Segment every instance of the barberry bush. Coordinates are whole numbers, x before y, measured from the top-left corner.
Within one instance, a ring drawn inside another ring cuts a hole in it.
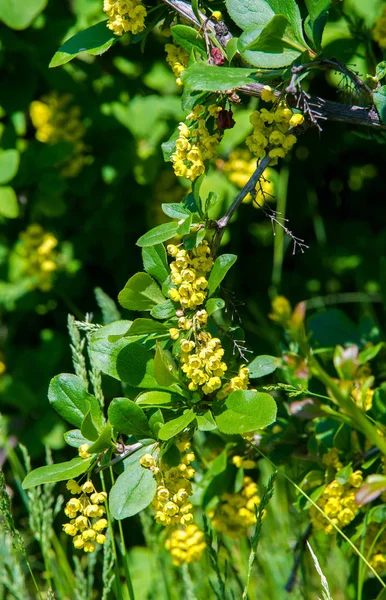
[[[193,0],[79,0],[59,6],[39,0],[0,2],[1,67],[5,90],[0,96],[0,214],[2,219],[0,300],[4,333],[0,369],[2,401],[0,470],[0,598],[196,599],[384,598],[386,584],[386,464],[385,237],[382,176],[386,123],[385,9],[382,2],[353,0]]]

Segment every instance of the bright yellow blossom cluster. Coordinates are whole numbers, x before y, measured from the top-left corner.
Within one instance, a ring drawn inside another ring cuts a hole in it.
[[[374,569],[379,573],[384,573],[386,570],[386,539],[384,535],[378,535],[380,531],[379,524],[372,522],[367,525],[365,546],[366,556],[370,552],[369,562]]]
[[[24,264],[23,269],[24,275],[35,277],[36,281],[35,287],[45,292],[51,290],[53,282],[53,275],[57,268],[57,255],[55,251],[58,241],[55,236],[47,232],[39,224],[30,224],[26,230],[19,235],[20,241],[17,247],[17,252],[23,259]]]
[[[70,156],[60,163],[61,168],[61,172],[64,177],[74,177],[79,174],[84,165],[90,163],[90,156],[85,154],[86,148],[83,139],[85,132],[85,127],[80,118],[80,108],[77,106],[70,106],[72,98],[71,94],[59,95],[56,93],[51,93],[37,101],[33,101],[30,106],[30,116],[33,124],[36,130],[35,136],[38,141],[52,145],[62,142],[68,142],[72,144],[73,148]]]
[[[375,26],[372,31],[372,37],[378,44],[382,48],[386,48],[386,7],[384,7],[382,12],[380,16],[376,20]]]
[[[177,85],[181,86],[183,85],[180,77],[182,72],[186,69],[188,65],[189,57],[188,53],[183,49],[173,44],[169,43],[165,45],[165,50],[167,54],[166,61],[171,68],[173,73],[175,76]]]
[[[290,131],[304,122],[304,117],[300,114],[295,114],[287,105],[283,100],[272,110],[263,109],[255,111],[250,117],[250,121],[253,126],[253,133],[246,138],[246,143],[250,151],[259,159],[264,158],[268,152],[272,165],[277,164],[279,158],[283,158],[298,140]],[[266,88],[261,97],[268,102],[274,102],[276,98],[269,86],[265,86]]]
[[[179,565],[192,562],[200,559],[206,545],[203,539],[203,534],[193,522],[194,518],[192,512],[193,506],[189,499],[193,492],[191,481],[196,471],[190,464],[195,460],[195,456],[191,449],[190,441],[182,441],[176,444],[181,454],[181,459],[179,465],[171,468],[160,460],[158,465],[151,454],[146,454],[139,460],[142,466],[151,470],[157,482],[156,493],[151,506],[155,511],[155,521],[159,524],[169,528],[170,532],[165,543],[166,549],[170,552],[174,564]]]
[[[196,179],[205,172],[205,168],[204,161],[214,158],[216,154],[216,148],[220,141],[223,133],[218,129],[217,117],[222,108],[213,104],[207,108],[198,104],[188,116],[187,120],[193,122],[190,128],[182,121],[178,128],[179,132],[179,136],[176,142],[176,149],[170,159],[173,164],[175,175],[179,177],[184,177],[192,181]],[[207,121],[211,121],[210,126],[213,133],[210,133],[207,126]]]
[[[66,486],[69,491],[74,495],[66,504],[64,511],[70,522],[63,525],[63,531],[73,538],[73,544],[76,549],[83,549],[84,552],[89,553],[95,552],[96,544],[102,544],[106,541],[106,537],[103,533],[107,526],[108,522],[104,517],[105,509],[102,505],[105,501],[108,495],[104,492],[96,492],[93,483],[89,480],[80,486],[75,480],[69,480]],[[79,498],[74,496],[79,494]]]
[[[206,291],[208,284],[206,277],[207,273],[212,269],[213,264],[213,260],[210,255],[210,248],[207,241],[205,240],[195,248],[189,252],[174,245],[168,245],[167,250],[168,254],[175,259],[170,263],[171,275],[171,281],[176,287],[171,288],[168,293],[172,301],[180,304],[182,309],[195,309],[204,303],[207,293]]]
[[[165,541],[165,547],[170,553],[174,565],[179,566],[200,560],[201,557],[206,548],[206,544],[204,538],[204,532],[199,529],[197,525],[192,524],[182,529],[178,528],[173,530]]]
[[[103,9],[109,18],[107,26],[116,35],[121,36],[123,33],[130,32],[135,35],[143,31],[145,27],[145,19],[147,15],[147,11],[141,0],[104,0]]]
[[[190,442],[185,441],[178,444],[177,445],[181,453],[181,461],[178,466],[170,468],[161,461],[157,464],[151,454],[145,454],[140,460],[141,465],[152,470],[158,485],[156,491],[152,504],[155,511],[155,521],[160,524],[166,526],[187,525],[193,522],[192,505],[188,500],[192,493],[191,479],[194,477],[195,471],[191,464],[195,460],[195,456],[191,449]]]
[[[180,359],[182,366],[182,370],[186,375],[189,381],[188,387],[192,391],[196,391],[200,386],[204,394],[210,394],[221,387],[222,383],[221,381],[227,369],[227,364],[222,361],[224,351],[219,338],[213,338],[209,332],[202,331],[195,336],[195,341],[184,339],[181,340],[181,352]]]
[[[237,468],[241,468],[245,470],[253,469],[256,468],[257,464],[254,460],[237,455],[236,455],[232,457],[232,462]]]
[[[230,379],[222,388],[217,395],[217,399],[221,400],[225,398],[232,392],[238,390],[247,390],[249,383],[249,373],[248,369],[245,365],[241,365],[239,368],[238,374]]]
[[[213,527],[222,533],[231,537],[236,538],[243,535],[247,535],[248,529],[256,523],[256,515],[255,511],[260,502],[257,485],[250,477],[244,477],[242,489],[236,493],[226,493],[221,497],[221,501],[215,510],[210,513],[211,520]]]
[[[241,189],[244,187],[256,169],[256,159],[252,155],[248,149],[236,149],[230,153],[228,158],[223,164],[223,169],[229,180]],[[273,169],[266,168],[260,180],[256,185],[256,192],[254,206],[258,208],[264,205],[265,201],[273,199],[275,189],[272,180]],[[243,200],[244,203],[249,203],[253,200],[250,193]],[[219,165],[222,166],[220,161]]]
[[[343,465],[339,458],[339,454],[338,449],[334,447],[330,449],[323,455],[322,460],[323,465],[327,467],[331,467],[337,471],[341,469]]]
[[[336,480],[331,481],[324,489],[322,494],[318,500],[317,504],[336,526],[340,528],[347,526],[355,517],[358,513],[360,507],[356,504],[355,499],[356,490],[362,483],[363,479],[361,471],[357,470],[351,474],[346,484],[341,484]],[[318,530],[330,535],[335,532],[333,525],[313,506],[310,509],[310,515],[313,526]]]

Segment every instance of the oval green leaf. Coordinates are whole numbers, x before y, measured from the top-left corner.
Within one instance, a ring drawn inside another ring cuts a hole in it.
[[[47,483],[51,483],[68,480],[76,477],[87,471],[93,461],[93,457],[86,459],[76,457],[70,461],[61,463],[43,466],[32,471],[26,476],[22,484],[23,489],[27,489]]]
[[[165,302],[165,298],[158,285],[151,276],[146,273],[140,272],[131,277],[126,284],[124,289],[119,293],[118,298],[119,303],[125,308],[129,310],[140,311],[146,311],[151,309],[158,304]]]
[[[108,408],[108,417],[111,424],[118,432],[128,435],[141,436],[148,436],[150,432],[148,421],[141,407],[133,401],[124,397],[119,398],[114,398]]]
[[[275,401],[271,395],[253,391],[239,390],[231,393],[225,401],[225,410],[216,416],[215,420],[220,431],[230,435],[252,432],[267,426],[274,422],[276,418],[277,409]]]

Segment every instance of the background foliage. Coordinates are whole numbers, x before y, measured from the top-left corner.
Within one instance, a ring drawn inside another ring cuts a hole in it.
[[[168,139],[183,116],[176,79],[164,61],[164,46],[169,39],[158,29],[147,38],[144,54],[141,42],[130,46],[125,37],[99,58],[85,54],[55,70],[46,68],[64,40],[104,19],[101,0],[76,0],[65,2],[29,0],[13,13],[6,2],[0,2],[0,278],[0,350],[4,366],[0,382],[1,437],[0,466],[22,472],[14,447],[19,443],[25,445],[36,467],[44,461],[46,447],[55,452],[56,461],[72,459],[62,437],[66,427],[60,417],[47,408],[47,385],[56,372],[72,372],[67,336],[67,313],[81,319],[90,311],[96,323],[107,319],[104,292],[114,299],[129,275],[141,269],[140,249],[135,244],[140,234],[167,219],[160,210],[161,202],[177,202],[185,195],[184,184],[176,181],[170,163],[164,163],[160,144]],[[307,300],[307,321],[319,345],[382,340],[386,324],[384,311],[386,242],[383,172],[385,156],[384,135],[336,123],[309,131],[273,173],[279,211],[284,211],[295,234],[306,241],[309,249],[293,256],[291,240],[272,233],[271,223],[251,204],[243,204],[224,239],[224,251],[240,255],[238,266],[229,272],[225,291],[234,304],[253,354],[280,355],[282,332],[268,317],[270,301],[279,291],[294,304]],[[370,32],[384,5],[381,1],[346,0],[332,7],[323,39],[324,53],[354,65],[361,77],[373,72],[384,51],[371,40]],[[289,541],[297,539],[306,521],[292,510],[293,490],[282,480],[272,503],[261,544],[259,568],[266,585],[262,598],[287,598],[284,587],[292,568],[293,555]],[[50,146],[36,139],[30,104],[52,94],[71,94],[71,105],[80,108],[86,162],[74,178],[63,175],[63,163],[74,161],[75,142],[63,140]],[[232,150],[250,133],[249,115],[257,100],[245,100],[235,111],[236,127],[225,135],[218,160],[205,181],[206,191],[215,190],[221,199],[211,218],[221,215],[238,191],[224,167]],[[23,263],[22,235],[31,224],[38,224],[58,240],[51,290],[41,290]],[[129,538],[134,586],[144,588],[143,571],[153,571],[157,556],[145,550],[139,520],[131,520]],[[327,99],[345,98],[350,102],[359,101],[340,74],[315,72],[307,83],[309,90]],[[324,553],[326,573],[332,582],[333,598],[342,598],[350,577],[335,544]],[[17,522],[26,523],[25,507],[15,485],[14,510]],[[105,390],[107,399],[120,395],[116,382],[106,377]],[[385,376],[385,362],[382,354],[376,377]],[[117,318],[117,309],[111,306],[107,320]],[[292,478],[299,482],[302,469],[297,466]],[[316,597],[310,582],[306,598]],[[148,579],[149,590],[138,592],[144,599],[152,586]],[[336,570],[336,561],[342,561],[342,571]],[[271,471],[266,463],[265,481]],[[164,597],[160,587],[155,598]],[[125,319],[131,315],[120,308]],[[280,540],[273,534],[280,529]]]

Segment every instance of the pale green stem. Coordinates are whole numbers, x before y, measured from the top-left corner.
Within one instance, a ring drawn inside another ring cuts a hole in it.
[[[275,296],[278,294],[282,276],[282,270],[284,254],[284,229],[281,227],[276,227],[274,239],[273,267],[272,274],[272,295]],[[280,173],[277,197],[277,213],[280,220],[285,219],[286,215],[287,196],[289,176],[289,168],[285,166],[281,169]]]

